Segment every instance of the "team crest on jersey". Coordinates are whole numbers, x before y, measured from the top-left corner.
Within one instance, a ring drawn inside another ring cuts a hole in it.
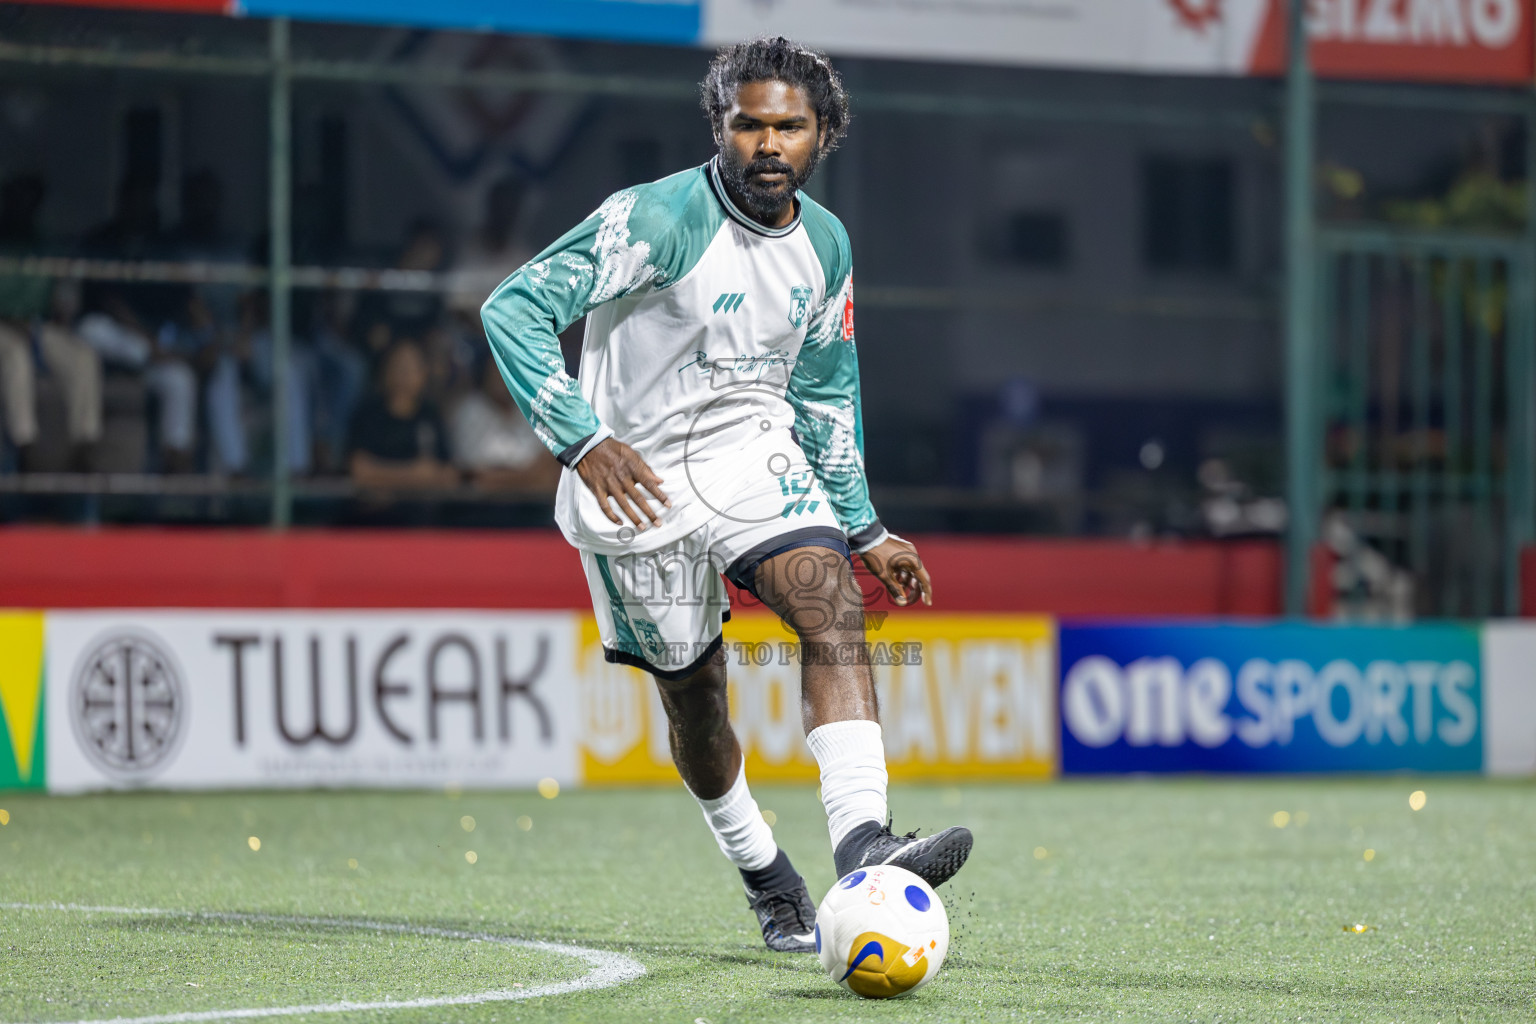
[[[647,658],[654,662],[662,660],[666,652],[664,643],[657,624],[647,619],[635,618],[631,623],[636,638]]]
[[[809,286],[792,286],[790,307],[788,318],[793,328],[798,329],[804,325],[809,313],[813,292]]]

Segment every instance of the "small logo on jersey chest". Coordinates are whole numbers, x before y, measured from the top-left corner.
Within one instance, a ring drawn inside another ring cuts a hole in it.
[[[790,306],[788,316],[789,322],[793,328],[798,329],[804,325],[809,313],[813,292],[810,287],[801,285],[792,287],[790,295]]]
[[[746,293],[723,293],[715,301],[712,308],[713,312],[733,313],[741,306],[746,297]]]

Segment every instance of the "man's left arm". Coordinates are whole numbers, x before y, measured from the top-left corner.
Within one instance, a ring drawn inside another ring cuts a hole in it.
[[[931,603],[931,583],[913,545],[885,530],[871,504],[865,468],[858,365],[854,336],[852,277],[849,272],[815,312],[785,395],[795,411],[795,426],[801,448],[828,497],[853,551],[861,556],[870,572],[882,581],[896,605],[908,604],[914,589],[926,605]]]

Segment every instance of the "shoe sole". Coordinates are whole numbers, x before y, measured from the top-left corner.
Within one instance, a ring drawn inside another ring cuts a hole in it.
[[[933,837],[933,841],[919,851],[908,847],[883,863],[904,868],[919,876],[932,887],[937,888],[956,874],[965,863],[972,849],[974,838],[970,830],[961,826],[955,826]],[[909,863],[914,859],[922,863]]]

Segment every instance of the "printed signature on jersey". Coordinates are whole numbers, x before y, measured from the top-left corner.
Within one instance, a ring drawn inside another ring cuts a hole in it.
[[[713,358],[702,350],[693,352],[691,359],[678,369],[679,374],[693,367],[699,375],[710,375],[710,388],[719,389],[741,384],[765,383],[787,388],[792,364],[791,356],[784,349],[771,349],[763,353]]]

